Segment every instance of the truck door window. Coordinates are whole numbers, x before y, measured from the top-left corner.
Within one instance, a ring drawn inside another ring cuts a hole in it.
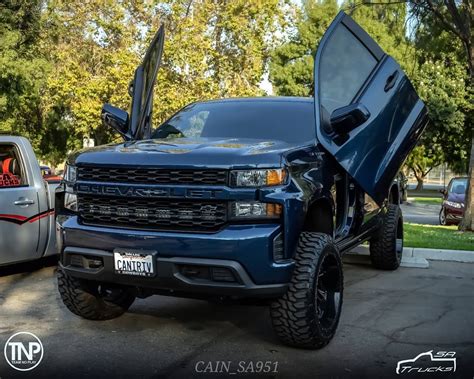
[[[322,54],[321,59],[319,79],[320,95],[321,104],[330,115],[336,109],[350,104],[376,65],[377,61],[367,48],[342,24],[332,34]]]
[[[7,188],[18,187],[26,185],[26,179],[23,173],[22,164],[17,150],[14,145],[2,144],[0,147],[0,188]]]

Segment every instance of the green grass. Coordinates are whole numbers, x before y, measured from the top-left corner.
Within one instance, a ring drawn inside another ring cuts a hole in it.
[[[457,230],[457,226],[439,226],[404,223],[404,246],[409,247],[414,247],[440,249],[465,250],[469,250],[474,251],[474,232],[461,232]]]
[[[415,196],[414,201],[416,204],[422,204],[437,205],[441,206],[443,199],[440,197],[416,197]]]

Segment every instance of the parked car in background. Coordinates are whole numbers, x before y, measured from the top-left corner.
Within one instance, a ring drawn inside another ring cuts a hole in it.
[[[40,166],[41,172],[44,179],[49,182],[59,182],[62,178],[59,174],[55,174],[51,168],[47,166]]]
[[[60,181],[47,182],[43,178],[42,171],[31,146],[28,140],[22,137],[6,136],[0,136],[0,266],[20,262],[34,260],[46,256],[56,254],[54,220],[54,192]]]
[[[50,167],[42,165],[41,167],[40,165],[41,173],[44,176],[48,176],[52,175],[52,172]]]
[[[447,189],[439,190],[443,195],[443,201],[439,216],[439,221],[441,225],[446,225],[459,224],[463,218],[465,207],[465,200],[468,178],[466,177],[454,177],[449,183]]]

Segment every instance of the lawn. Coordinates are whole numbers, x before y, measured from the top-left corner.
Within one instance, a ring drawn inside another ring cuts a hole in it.
[[[422,204],[437,205],[441,206],[443,199],[440,197],[416,197],[415,196],[414,201],[416,204]]]
[[[415,247],[439,249],[468,250],[474,251],[474,232],[461,232],[457,230],[457,226],[438,226],[404,223],[404,246],[409,247]]]

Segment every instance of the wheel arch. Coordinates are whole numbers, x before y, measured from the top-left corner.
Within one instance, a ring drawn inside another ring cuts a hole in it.
[[[393,183],[391,187],[389,192],[388,199],[390,204],[394,204],[399,205],[400,203],[400,192],[399,187],[397,183]]]
[[[332,199],[328,197],[324,196],[313,200],[309,205],[305,217],[303,225],[303,231],[324,233],[330,235],[332,238],[334,235],[334,223],[333,219],[334,211],[334,203]]]

